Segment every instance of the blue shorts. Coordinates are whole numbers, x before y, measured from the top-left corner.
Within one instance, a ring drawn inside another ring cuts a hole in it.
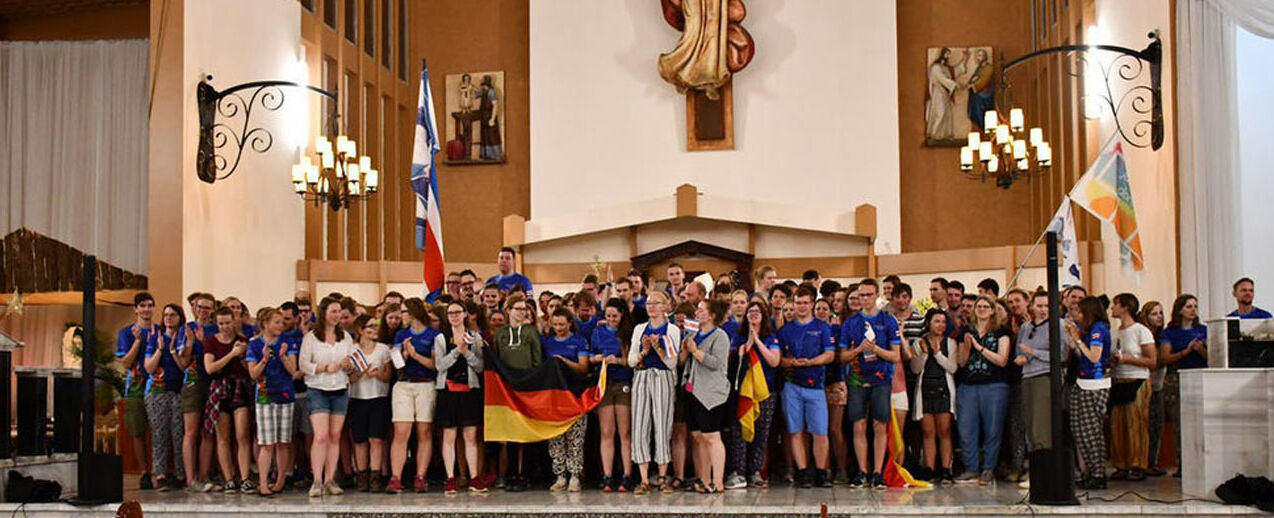
[[[785,418],[788,433],[808,432],[815,435],[826,436],[828,428],[828,419],[826,398],[824,388],[806,388],[793,383],[784,384],[782,395],[782,407]]]
[[[883,383],[870,386],[849,386],[847,413],[851,423],[866,419],[869,409],[872,420],[879,422],[889,422],[891,418],[891,405],[892,385]]]
[[[346,415],[349,401],[348,390],[344,389],[332,391],[310,388],[307,393],[309,415],[313,415],[317,414]]]

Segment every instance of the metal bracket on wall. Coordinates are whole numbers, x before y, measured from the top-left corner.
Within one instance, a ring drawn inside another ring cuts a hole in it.
[[[1107,110],[1111,114],[1118,134],[1131,146],[1156,150],[1162,146],[1164,137],[1164,122],[1162,108],[1162,44],[1157,30],[1147,34],[1151,41],[1148,46],[1140,51],[1114,45],[1070,45],[1042,49],[1025,55],[1008,62],[1001,68],[1001,86],[1006,98],[1010,98],[1011,86],[1007,79],[1009,70],[1040,57],[1056,54],[1065,54],[1063,69],[1068,76],[1083,80],[1085,72],[1090,69],[1089,52],[1099,51],[1117,53],[1116,57],[1106,64],[1095,60],[1091,68],[1101,74],[1101,91],[1094,93],[1084,91],[1080,97],[1082,117],[1089,120],[1099,119]],[[1141,78],[1149,74],[1149,85],[1143,84]],[[1112,81],[1117,85],[1130,85],[1125,88],[1113,88]],[[1095,108],[1089,103],[1096,103]]]
[[[244,83],[219,91],[209,83],[213,76],[208,75],[198,84],[197,97],[200,129],[196,161],[196,171],[200,180],[210,183],[227,178],[235,172],[243,156],[244,151],[249,148],[256,153],[265,153],[271,149],[274,138],[271,132],[264,127],[251,125],[251,117],[255,106],[271,112],[279,110],[285,102],[284,87],[305,89],[336,101],[337,94],[317,87],[286,81],[259,81]],[[335,106],[331,115],[334,124],[336,119]],[[239,92],[252,91],[246,97]],[[218,116],[229,122],[218,122]]]

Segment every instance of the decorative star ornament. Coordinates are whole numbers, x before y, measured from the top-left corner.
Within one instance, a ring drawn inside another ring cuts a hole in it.
[[[24,302],[20,293],[16,288],[6,309],[6,315],[22,315],[24,312]]]

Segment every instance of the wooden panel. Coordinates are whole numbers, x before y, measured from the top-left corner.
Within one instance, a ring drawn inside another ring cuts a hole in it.
[[[385,165],[381,172],[382,191],[379,196],[381,205],[381,234],[383,241],[383,258],[389,260],[400,258],[398,249],[401,238],[400,227],[402,223],[399,217],[400,194],[403,184],[400,179],[405,169],[397,149],[404,144],[402,134],[397,124],[396,107],[393,97],[382,96],[381,116],[385,118],[382,122],[385,142]],[[392,92],[395,88],[391,85],[388,90]]]
[[[367,84],[364,91],[364,97],[366,101],[364,137],[368,147],[367,152],[372,158],[372,167],[380,171],[385,169],[384,157],[386,156],[383,137],[380,125],[380,113],[381,99],[375,85]],[[381,211],[383,194],[379,192],[364,202],[365,210],[365,259],[375,261],[382,258],[381,243],[382,220]]]
[[[354,75],[348,85],[349,91],[348,110],[346,114],[346,123],[344,127],[347,136],[356,141],[357,145],[356,151],[359,156],[366,155],[370,152],[370,145],[367,141],[364,123],[364,100],[365,90],[358,75]],[[356,200],[351,202],[349,207],[345,210],[347,221],[346,231],[347,251],[345,257],[350,260],[357,261],[364,259],[365,233],[364,219],[366,207],[364,202]],[[358,55],[362,57],[361,51]]]
[[[0,40],[17,41],[83,40],[143,39],[150,37],[151,9],[147,2],[116,5],[100,2],[102,7],[80,9],[44,16],[0,17]],[[168,4],[168,16],[181,11],[179,2],[154,0],[157,17],[163,5]],[[180,17],[176,23],[180,26]],[[166,38],[172,33],[165,33]]]
[[[693,92],[686,92],[686,119],[687,151],[734,150],[734,129],[732,83],[732,79],[720,89],[721,112],[719,116],[721,120],[723,137],[716,139],[697,139],[697,126],[705,122],[701,118],[707,116],[698,114],[699,104],[709,102],[703,95]],[[718,118],[715,114],[708,118],[714,119]]]
[[[676,217],[696,217],[698,214],[697,210],[698,192],[695,186],[688,184],[684,184],[677,187],[675,195],[676,203]]]
[[[404,144],[396,149],[400,167],[405,172],[400,174],[399,208],[396,216],[400,222],[398,231],[399,241],[398,255],[395,259],[401,261],[412,260],[416,259],[416,251],[414,247],[414,233],[415,199],[409,181],[409,175],[405,173],[411,167],[411,146]],[[399,131],[403,133],[399,141],[406,143],[409,135],[414,135],[414,119],[405,105],[399,105],[397,117]],[[444,228],[444,238],[446,233]]]

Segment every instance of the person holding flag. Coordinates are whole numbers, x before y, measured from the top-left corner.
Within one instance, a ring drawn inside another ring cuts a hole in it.
[[[600,428],[600,454],[603,474],[601,488],[603,492],[630,492],[635,486],[632,475],[631,434],[631,381],[634,373],[627,363],[627,345],[631,340],[633,329],[628,303],[619,298],[610,298],[603,311],[604,319],[593,330],[588,348],[592,356],[590,362],[608,370],[608,383],[606,393],[596,409]],[[619,436],[623,476],[622,481],[615,478],[614,461],[615,453],[614,438],[617,431]]]
[[[386,481],[381,477],[382,464],[385,458],[385,443],[389,436],[391,418],[390,381],[394,372],[389,345],[378,342],[380,329],[378,323],[369,315],[361,315],[354,319],[352,330],[359,338],[350,358],[354,368],[350,375],[350,398],[348,406],[348,418],[354,449],[354,461],[356,473],[356,488],[361,491],[382,492]]]
[[[753,300],[746,305],[743,322],[735,333],[734,344],[746,370],[740,377],[738,409],[736,415],[740,421],[738,426],[731,427],[730,464],[736,470],[726,479],[726,489],[737,489],[747,487],[748,483],[755,488],[765,488],[769,485],[762,475],[771,426],[778,398],[772,396],[779,392],[778,366],[781,359],[781,350],[769,316],[769,311],[765,303],[759,300]],[[743,478],[743,474],[748,474],[748,481]]]

